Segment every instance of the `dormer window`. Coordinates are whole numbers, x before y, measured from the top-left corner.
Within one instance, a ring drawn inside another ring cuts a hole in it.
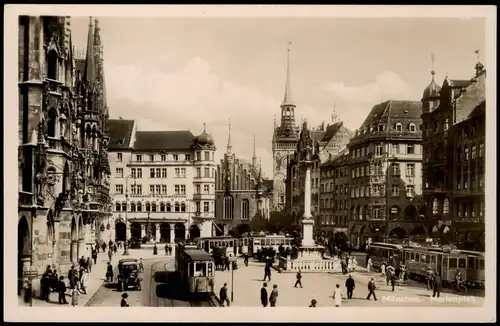
[[[118,139],[116,143],[119,145],[123,145],[124,142],[123,139],[120,139],[119,141]]]
[[[412,132],[416,132],[416,125],[412,123],[410,123],[409,126],[409,131]]]
[[[397,132],[402,132],[402,124],[400,123],[396,123],[395,128]]]
[[[378,125],[378,131],[384,131],[384,125]]]

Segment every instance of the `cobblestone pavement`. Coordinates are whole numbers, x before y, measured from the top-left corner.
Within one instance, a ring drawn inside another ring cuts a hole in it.
[[[442,292],[439,299],[432,299],[432,292],[427,290],[424,285],[411,281],[407,284],[396,286],[393,293],[391,286],[387,286],[385,281],[379,273],[367,273],[365,268],[360,267],[351,274],[355,281],[356,285],[353,295],[353,299],[343,299],[342,306],[348,307],[365,306],[442,306],[450,307],[455,306],[480,306],[484,304],[484,297],[473,295],[465,296],[450,292],[446,293]],[[335,285],[339,284],[345,294],[345,281],[347,275],[320,273],[303,273],[302,283],[304,287],[295,289],[296,273],[282,273],[272,270],[271,281],[267,281],[268,285],[268,293],[270,294],[273,285],[277,283],[279,292],[277,306],[289,306],[308,307],[312,299],[317,299],[317,307],[326,306],[333,306],[333,300],[332,296]],[[234,299],[232,306],[246,306],[251,307],[260,306],[260,290],[263,283],[264,265],[253,262],[246,267],[241,258],[238,262],[238,269],[234,271],[234,289],[233,293]],[[232,282],[231,271],[215,271],[215,286],[217,293],[224,283],[227,283],[230,297],[232,289]],[[376,293],[378,301],[365,299],[368,293],[367,286],[370,277],[374,277],[377,288]]]
[[[104,287],[107,264],[109,260],[107,253],[98,253],[97,264],[93,264],[88,283],[87,290],[87,294],[81,294],[79,298],[79,306],[86,306],[102,286]],[[149,259],[157,256],[160,259],[164,259],[167,257],[162,251],[158,250],[159,255],[153,255],[152,249],[129,249],[130,256],[123,256],[123,249],[119,249],[116,255],[113,255],[111,262],[114,268],[115,279],[117,274],[116,266],[119,260],[125,258],[138,258]],[[51,293],[49,296],[49,302],[44,301],[39,299],[39,293],[35,293],[32,303],[33,307],[54,306],[59,306],[58,301],[58,293]],[[71,303],[70,290],[68,289],[66,293],[66,299],[68,303]],[[19,305],[25,306],[20,295],[18,298]],[[68,285],[67,275],[62,275],[65,276],[67,285]]]

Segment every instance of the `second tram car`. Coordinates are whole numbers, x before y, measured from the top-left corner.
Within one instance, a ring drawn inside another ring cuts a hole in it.
[[[278,235],[268,235],[266,236],[257,236],[244,238],[241,240],[244,244],[246,240],[248,247],[248,251],[250,255],[253,255],[263,248],[272,247],[277,252],[281,244],[285,249],[290,248],[293,238],[288,236]]]
[[[191,245],[180,242],[176,246],[175,263],[178,274],[183,287],[190,294],[209,294],[214,292],[214,276],[215,270],[214,261],[210,254],[200,249],[195,245]]]
[[[238,247],[237,244],[238,239],[231,237],[221,236],[223,237],[202,237],[196,238],[192,241],[197,245],[197,247],[203,250],[208,253],[211,253],[213,247],[226,248],[226,254],[229,256],[236,256]]]
[[[397,244],[383,243],[375,242],[370,245],[370,256],[372,260],[372,263],[375,268],[380,268],[382,265],[382,263],[391,263],[397,270],[400,266],[403,258],[403,249],[402,245]]]

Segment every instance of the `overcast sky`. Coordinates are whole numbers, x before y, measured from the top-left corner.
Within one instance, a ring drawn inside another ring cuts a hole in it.
[[[445,77],[464,79],[472,76],[477,58],[474,50],[485,51],[485,28],[483,19],[331,18],[108,18],[99,18],[104,48],[105,68],[108,102],[111,118],[137,119],[140,130],[164,130],[189,129],[196,135],[202,132],[204,121],[208,132],[214,135],[219,159],[226,149],[228,134],[228,119],[232,121],[232,150],[246,159],[251,159],[253,146],[252,134],[256,134],[257,156],[261,157],[265,174],[272,177],[272,158],[271,143],[273,128],[273,115],[279,115],[284,92],[287,42],[291,41],[291,69],[293,98],[296,104],[296,119],[299,124],[301,113],[313,126],[330,119],[334,101],[338,116],[351,130],[358,128],[372,107],[383,99],[420,100],[423,90],[430,83],[431,53],[435,56],[436,79],[440,84]],[[88,28],[88,18],[73,17],[73,44],[80,49],[85,50]]]

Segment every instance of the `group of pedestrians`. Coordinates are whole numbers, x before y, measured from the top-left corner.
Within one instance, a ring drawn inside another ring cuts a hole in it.
[[[263,307],[267,307],[268,303],[271,307],[276,307],[277,300],[278,294],[278,287],[275,283],[273,286],[273,290],[272,290],[270,295],[268,297],[267,284],[268,283],[263,283],[263,287],[261,289],[260,300],[261,298],[261,303]]]

